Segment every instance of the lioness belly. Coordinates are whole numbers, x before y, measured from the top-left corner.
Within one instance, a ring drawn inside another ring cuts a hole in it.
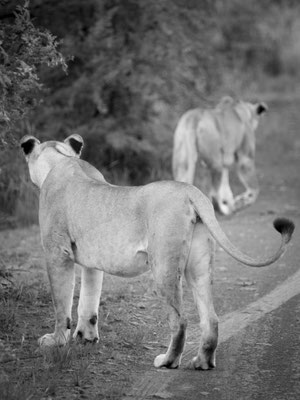
[[[113,248],[109,246],[105,249],[89,249],[87,248],[83,249],[79,245],[75,252],[75,262],[88,268],[95,268],[110,274],[122,277],[133,277],[143,273],[149,269],[148,262],[148,256],[147,252],[143,250],[130,248],[132,246],[127,246],[127,248]]]

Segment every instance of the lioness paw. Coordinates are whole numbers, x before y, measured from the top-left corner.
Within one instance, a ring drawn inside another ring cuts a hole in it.
[[[157,356],[154,361],[154,365],[156,368],[160,368],[164,367],[172,369],[175,369],[179,367],[180,363],[180,357],[176,357],[176,359],[174,360],[169,360],[167,356],[167,354],[161,354]]]
[[[216,367],[215,357],[213,356],[212,358],[207,360],[203,360],[198,357],[195,357],[191,360],[189,364],[189,368],[197,370],[208,370]]]
[[[96,325],[89,324],[89,326],[85,326],[88,324],[84,324],[78,323],[78,324],[75,331],[73,335],[74,340],[79,340],[85,342],[97,343],[99,340],[98,330]]]
[[[54,333],[50,334],[46,334],[40,338],[39,337],[38,342],[39,346],[43,347],[47,347],[62,346],[66,344],[69,339],[69,337],[70,333],[68,332],[65,334],[58,335]]]
[[[97,343],[99,340],[99,336],[95,336],[89,335],[87,338],[82,331],[78,330],[78,331],[74,333],[73,338],[78,341],[80,341],[92,343]]]
[[[237,211],[248,206],[249,206],[255,202],[258,196],[258,191],[247,191],[235,197],[234,201],[236,211]]]

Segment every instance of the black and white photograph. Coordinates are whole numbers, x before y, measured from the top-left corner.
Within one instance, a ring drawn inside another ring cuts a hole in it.
[[[300,1],[291,0],[0,0],[0,400],[296,400],[300,398]]]

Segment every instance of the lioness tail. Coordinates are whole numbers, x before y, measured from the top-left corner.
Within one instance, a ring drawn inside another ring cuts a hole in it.
[[[269,265],[278,260],[285,251],[287,245],[291,239],[295,226],[293,222],[285,218],[276,218],[273,223],[274,227],[281,235],[282,240],[279,248],[274,254],[266,258],[253,258],[245,254],[236,247],[232,243],[221,228],[215,216],[214,210],[212,205],[208,198],[201,193],[200,191],[193,188],[193,193],[190,200],[196,212],[207,227],[212,236],[227,253],[240,262],[251,267],[261,267]]]

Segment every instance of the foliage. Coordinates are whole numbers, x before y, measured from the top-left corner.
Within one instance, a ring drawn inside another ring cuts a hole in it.
[[[103,119],[109,118],[133,121],[135,126],[141,121],[148,121],[156,112],[156,102],[161,101],[173,106],[176,102],[181,107],[192,104],[189,99],[203,95],[207,87],[212,85],[212,79],[207,79],[213,71],[212,64],[213,49],[209,39],[213,23],[211,15],[214,1],[170,1],[158,2],[154,0],[145,1],[131,0],[103,0],[94,4],[94,13],[90,20],[90,26],[84,27],[70,35],[68,25],[66,28],[63,52],[74,56],[74,61],[68,65],[72,82],[68,81],[68,85],[59,88],[54,99],[54,104],[62,95],[63,99],[60,104],[63,108],[61,112],[75,119],[77,124],[92,118]],[[45,7],[44,13],[52,12],[54,22],[59,18],[56,11]],[[82,12],[84,6],[78,2],[78,11]],[[38,15],[43,24],[43,15]],[[67,12],[67,8],[58,12]],[[49,25],[51,30],[57,27]],[[85,27],[85,36],[81,33]],[[86,7],[91,7],[90,1]]]
[[[193,8],[188,6],[197,3],[189,2],[184,4],[180,1],[174,2],[160,2],[154,1],[140,2],[136,0],[108,1],[102,3],[98,18],[87,40],[87,52],[92,54],[91,63],[94,67],[89,81],[96,84],[93,88],[95,109],[101,114],[107,114],[122,118],[131,115],[142,120],[147,120],[153,111],[155,100],[162,100],[170,104],[174,104],[175,100],[187,98],[187,93],[194,94],[204,92],[205,83],[201,74],[209,64],[208,27],[207,11],[202,11],[200,6]],[[197,35],[201,35],[201,40],[197,40]]]
[[[170,137],[176,122],[175,116],[184,109],[199,104],[200,98],[218,83],[218,75],[213,68],[212,46],[209,45],[209,36],[213,23],[211,15],[214,2],[202,0],[184,2],[180,0],[160,2],[153,0],[146,1],[130,0],[103,0],[99,2],[72,2],[74,15],[77,11],[85,15],[92,6],[94,11],[89,20],[80,25],[77,32],[68,33],[72,27],[67,25],[62,50],[65,56],[73,55],[74,59],[69,65],[69,74],[67,83],[55,88],[44,104],[34,116],[33,131],[37,131],[41,136],[61,139],[75,130],[83,136],[87,144],[84,157],[101,168],[107,178],[115,183],[139,184],[166,177],[170,178]],[[47,20],[57,21],[57,10],[45,7],[43,15],[38,14],[37,18],[43,25],[45,16],[52,12],[53,17]],[[58,74],[54,80],[53,74],[45,85],[50,86],[51,82],[60,80]],[[161,121],[165,118],[164,113],[169,114],[167,126],[162,126]],[[49,28],[55,32],[56,27],[50,23]],[[158,145],[161,151],[157,151]]]
[[[271,0],[267,0],[250,2],[242,2],[238,0],[233,0],[229,2],[219,2],[218,8],[219,22],[219,41],[217,49],[222,55],[222,59],[227,60],[227,64],[230,68],[234,68],[243,71],[244,77],[246,73],[252,71],[252,76],[257,75],[260,71],[264,73],[268,76],[277,76],[285,72],[286,67],[284,58],[283,57],[289,47],[293,45],[292,28],[298,26],[299,30],[300,8],[298,3],[294,1],[284,2]]]
[[[24,118],[39,102],[39,94],[43,87],[39,74],[40,68],[44,65],[51,68],[60,65],[66,73],[67,66],[63,56],[58,49],[59,43],[51,33],[45,29],[35,27],[30,17],[29,2],[25,1],[23,5],[17,5],[12,19],[4,17],[0,28],[0,147],[0,210],[12,214],[17,210],[24,222],[28,220],[27,214],[30,210],[30,222],[36,220],[36,212],[31,207],[38,202],[31,191],[24,190],[26,183],[26,178],[24,174],[24,163],[18,160],[18,154],[15,149],[10,149],[18,137],[16,124]],[[29,200],[24,206],[24,198]]]
[[[25,25],[35,32],[39,40],[23,44],[27,50],[36,43],[35,63],[22,59],[26,65],[17,62],[20,56],[19,47],[14,46],[10,35],[5,50],[15,63],[17,92],[6,90],[6,103],[11,121],[27,112],[30,107],[38,101],[36,94],[42,84],[49,89],[43,93],[43,102],[36,107],[28,119],[15,126],[15,137],[28,133],[35,134],[41,139],[63,139],[74,131],[82,135],[86,143],[83,157],[98,167],[110,182],[122,184],[142,184],[153,180],[171,178],[170,165],[173,132],[178,118],[186,109],[214,103],[224,94],[248,97],[267,84],[270,77],[278,84],[280,76],[289,76],[293,83],[299,74],[300,7],[296,0],[255,0],[251,2],[212,0],[85,0],[70,0],[66,2],[31,0],[30,9],[35,25],[27,21],[28,11],[22,11],[21,25]],[[2,163],[2,176],[0,173],[0,187],[15,188],[0,197],[0,205],[11,201],[7,211],[21,213],[23,220],[32,218],[26,214],[33,197],[26,192],[28,184],[23,162],[14,149]],[[71,58],[66,76],[60,68],[44,68],[45,63],[65,65],[63,60]],[[63,40],[58,53],[56,36]],[[45,40],[46,47],[38,47]],[[10,170],[15,171],[14,177],[10,176]],[[14,93],[19,98],[10,97]]]
[[[29,7],[29,1],[26,0],[23,6],[19,5],[16,7],[14,23],[6,22],[2,23],[0,33],[0,122],[3,126],[3,130],[0,137],[3,145],[6,141],[5,133],[9,133],[9,128],[17,121],[24,117],[37,103],[38,99],[38,93],[42,87],[38,75],[38,66],[45,64],[50,67],[61,65],[66,72],[66,64],[62,54],[57,50],[58,43],[56,39],[49,31],[38,29],[34,26],[30,18]]]
[[[260,74],[275,74],[285,72],[285,65],[282,59],[283,49],[288,49],[288,28],[291,24],[291,16],[299,7],[292,1],[286,6],[281,2],[273,0],[254,1],[250,3],[233,0],[229,2],[204,0],[198,1],[166,0],[162,2],[130,0],[103,0],[99,2],[91,0],[85,3],[72,0],[72,15],[77,27],[77,31],[69,17],[64,33],[60,24],[58,29],[51,21],[60,20],[62,14],[67,15],[69,5],[61,5],[58,10],[46,5],[37,15],[38,20],[64,37],[63,51],[65,56],[74,55],[74,60],[69,65],[69,78],[63,82],[58,74],[50,76],[47,85],[54,89],[45,104],[35,116],[35,129],[46,137],[61,138],[75,129],[90,138],[90,130],[102,138],[91,138],[106,145],[107,138],[117,130],[125,136],[132,136],[130,140],[137,149],[141,139],[153,146],[163,145],[162,155],[170,145],[170,141],[178,116],[187,109],[216,99],[227,90],[238,96],[241,87],[256,81]],[[228,76],[236,77],[237,72],[239,77],[231,88],[228,84]],[[276,21],[281,21],[280,33],[274,34]],[[101,168],[108,165],[104,161]],[[109,163],[115,162],[114,157]]]

